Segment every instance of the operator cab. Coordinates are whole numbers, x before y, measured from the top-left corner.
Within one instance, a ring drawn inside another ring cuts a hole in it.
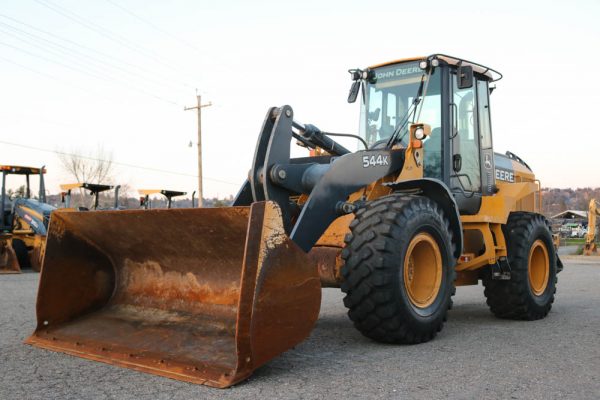
[[[408,59],[373,66],[364,71],[351,70],[354,80],[354,99],[358,91],[358,84],[363,85],[364,97],[361,102],[360,123],[360,134],[371,148],[386,147],[395,133],[395,144],[406,148],[410,124],[418,122],[430,125],[432,134],[424,140],[424,176],[442,181],[451,189],[462,214],[475,214],[479,211],[482,196],[495,194],[494,156],[493,152],[489,103],[490,83],[499,80],[503,75],[487,67],[457,58],[439,54],[433,56]]]
[[[2,182],[0,198],[0,209],[2,212],[0,218],[0,231],[10,231],[12,228],[14,214],[15,203],[10,197],[7,191],[7,177],[10,175],[20,175],[25,177],[24,191],[20,197],[27,200],[31,198],[30,175],[39,176],[40,180],[39,191],[39,203],[33,200],[42,210],[44,219],[49,216],[51,209],[42,205],[46,202],[45,188],[43,175],[47,172],[44,167],[40,168],[32,167],[8,165],[0,165],[0,171],[2,175]]]

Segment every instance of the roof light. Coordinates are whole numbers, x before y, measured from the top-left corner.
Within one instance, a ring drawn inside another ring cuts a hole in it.
[[[428,61],[426,60],[422,60],[419,64],[420,69],[424,70],[427,69],[428,65]]]

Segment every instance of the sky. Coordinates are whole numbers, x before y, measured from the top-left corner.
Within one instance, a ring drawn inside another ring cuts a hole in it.
[[[56,151],[94,156],[101,147],[117,164],[115,182],[135,189],[158,188],[192,192],[197,188],[196,112],[183,110],[196,104],[196,89],[210,107],[202,108],[204,184],[205,197],[235,195],[247,175],[260,127],[269,106],[292,105],[296,119],[332,132],[357,133],[359,117],[358,105],[345,102],[351,81],[346,70],[396,59],[438,53],[450,54],[490,66],[505,74],[490,98],[495,152],[514,151],[531,166],[544,187],[600,187],[600,173],[595,170],[600,139],[597,117],[600,112],[600,82],[594,72],[599,63],[600,1],[430,1],[426,2],[380,1],[374,2],[310,0],[299,2],[271,1],[137,0],[1,0],[0,9],[0,164],[47,165],[46,187],[52,193],[59,192],[58,184],[72,181],[61,166]],[[295,148],[294,154],[302,155],[306,151]]]

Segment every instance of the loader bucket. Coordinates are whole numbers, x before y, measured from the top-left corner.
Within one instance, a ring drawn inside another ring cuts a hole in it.
[[[320,306],[320,281],[316,265],[285,235],[279,207],[273,202],[259,202],[251,206],[204,209],[172,209],[54,213],[50,224],[37,301],[37,328],[25,343],[90,359],[185,381],[223,388],[245,379],[259,366],[305,339],[316,321]]]
[[[11,245],[10,240],[10,234],[0,234],[0,274],[8,274],[21,273],[20,266],[15,252]]]

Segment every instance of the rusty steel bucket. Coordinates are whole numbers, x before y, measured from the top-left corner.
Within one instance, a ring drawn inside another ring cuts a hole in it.
[[[54,213],[50,224],[37,301],[37,329],[25,342],[44,348],[180,380],[224,388],[247,378],[256,368],[305,339],[313,328],[320,308],[321,289],[317,266],[285,235],[279,207],[273,202],[259,202],[251,206],[204,209],[177,209]]]
[[[0,274],[8,274],[21,273],[21,269],[15,252],[11,244],[11,234],[0,233]]]

